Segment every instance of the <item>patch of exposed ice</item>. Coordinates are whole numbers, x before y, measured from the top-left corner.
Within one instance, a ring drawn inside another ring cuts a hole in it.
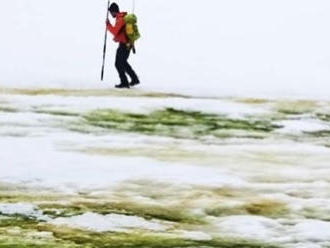
[[[85,213],[85,214],[68,218],[58,218],[49,222],[52,224],[57,225],[63,225],[75,228],[85,229],[98,232],[108,232],[106,231],[123,232],[128,231],[132,229],[138,229],[156,231],[165,231],[170,227],[169,224],[166,224],[155,221],[148,221],[140,217],[132,216],[120,215],[116,214],[102,215],[94,213]]]

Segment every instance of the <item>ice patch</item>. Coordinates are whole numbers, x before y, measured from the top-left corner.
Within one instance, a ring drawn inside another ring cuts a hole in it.
[[[85,229],[97,232],[108,232],[106,231],[123,232],[128,231],[131,229],[140,229],[154,231],[164,231],[169,228],[169,224],[162,224],[155,221],[148,221],[140,217],[122,215],[112,214],[106,215],[102,215],[94,213],[85,213],[85,214],[68,218],[58,218],[50,222],[51,224],[58,225],[63,225],[75,228]]]

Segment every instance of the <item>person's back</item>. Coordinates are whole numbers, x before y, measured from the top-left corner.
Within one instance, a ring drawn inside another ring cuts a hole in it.
[[[115,66],[119,74],[120,79],[121,83],[118,85],[116,85],[116,88],[130,88],[130,86],[134,86],[140,83],[138,77],[128,62],[129,55],[133,47],[129,42],[126,34],[125,27],[125,22],[124,18],[127,13],[125,12],[120,12],[119,7],[116,3],[112,3],[109,9],[110,13],[111,13],[112,17],[116,19],[114,27],[107,18],[106,20],[107,30],[112,33],[114,37],[114,41],[119,43],[119,46],[117,50]],[[128,74],[131,79],[131,81],[129,84],[126,74]]]

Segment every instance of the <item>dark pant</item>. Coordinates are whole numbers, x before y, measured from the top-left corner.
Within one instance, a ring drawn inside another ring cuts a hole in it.
[[[117,70],[118,71],[121,82],[121,84],[126,85],[130,84],[129,83],[126,74],[128,74],[134,83],[139,81],[139,80],[136,74],[128,62],[128,60],[130,53],[131,49],[126,46],[128,45],[121,43],[120,44],[117,50],[115,65]]]

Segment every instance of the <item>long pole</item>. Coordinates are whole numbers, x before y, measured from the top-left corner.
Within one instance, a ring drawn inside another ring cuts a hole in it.
[[[106,26],[105,33],[104,45],[103,54],[103,61],[101,75],[101,80],[102,82],[104,78],[104,74],[105,60],[106,56],[107,40],[107,28]],[[106,16],[106,20],[108,20],[109,16],[110,0],[108,0],[107,12]]]
[[[135,14],[135,0],[131,0],[133,1],[132,4],[132,13]]]

